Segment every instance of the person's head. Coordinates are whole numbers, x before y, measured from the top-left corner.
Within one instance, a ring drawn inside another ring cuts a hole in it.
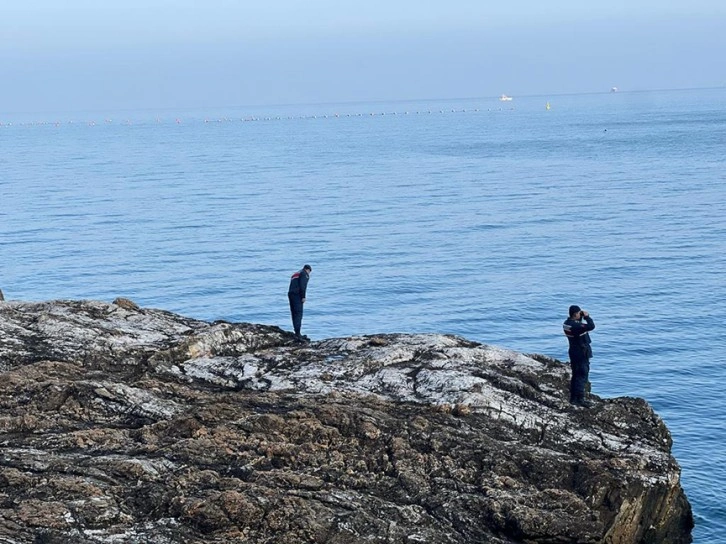
[[[305,264],[303,268],[303,270],[307,272],[308,274],[312,271],[312,267],[308,264]]]
[[[575,305],[571,305],[569,308],[569,317],[574,318],[580,318],[581,316],[581,309],[579,306]]]

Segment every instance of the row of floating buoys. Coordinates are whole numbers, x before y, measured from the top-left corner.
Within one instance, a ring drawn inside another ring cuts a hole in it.
[[[267,121],[292,120],[309,120],[363,117],[378,117],[408,115],[424,115],[454,113],[469,113],[483,111],[479,108],[463,109],[442,109],[434,110],[430,109],[424,110],[396,112],[385,112],[349,113],[319,114],[292,116],[248,116],[237,119],[228,117],[223,117],[215,119],[206,118],[201,121],[205,124],[216,123]],[[66,122],[56,121],[37,121],[13,123],[0,121],[0,127],[27,126],[50,126],[59,127],[65,124],[71,125],[82,124],[93,127],[98,125],[96,120],[85,121],[75,121],[71,120]],[[107,118],[101,123],[107,125],[118,124],[126,126],[130,126],[135,123],[128,119],[117,123],[113,119]],[[168,122],[158,117],[153,120],[157,124],[164,124]],[[183,124],[182,117],[176,117],[172,122],[176,124]],[[485,111],[503,111],[505,108],[489,108]],[[200,122],[196,117],[193,121]],[[138,123],[144,124],[145,120]],[[506,109],[514,110],[514,107]]]

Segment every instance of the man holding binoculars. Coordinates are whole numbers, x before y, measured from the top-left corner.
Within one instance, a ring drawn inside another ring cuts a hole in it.
[[[594,322],[587,312],[576,305],[571,305],[569,309],[569,317],[563,324],[563,330],[568,339],[569,345],[569,355],[572,373],[570,385],[570,403],[576,406],[591,407],[590,402],[585,399],[585,390],[588,382],[589,372],[589,360],[592,356],[591,341],[588,332],[594,330],[595,326]]]

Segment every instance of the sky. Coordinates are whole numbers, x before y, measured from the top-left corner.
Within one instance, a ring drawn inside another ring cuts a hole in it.
[[[260,105],[455,98],[606,92],[615,85],[622,91],[726,86],[726,0],[499,0],[123,0],[0,0],[0,112],[52,112],[136,109],[216,108]]]

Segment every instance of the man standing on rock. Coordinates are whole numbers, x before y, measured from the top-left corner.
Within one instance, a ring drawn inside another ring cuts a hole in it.
[[[303,268],[292,275],[288,292],[288,296],[296,340],[301,341],[308,341],[307,336],[301,336],[301,327],[303,315],[303,305],[306,299],[306,290],[312,268],[309,264],[305,264]]]
[[[590,403],[585,398],[585,391],[589,375],[589,360],[592,356],[591,342],[589,334],[595,327],[594,321],[587,312],[576,305],[570,305],[569,310],[569,318],[563,322],[563,330],[569,341],[569,355],[572,373],[570,387],[570,403],[577,406],[589,407]]]

